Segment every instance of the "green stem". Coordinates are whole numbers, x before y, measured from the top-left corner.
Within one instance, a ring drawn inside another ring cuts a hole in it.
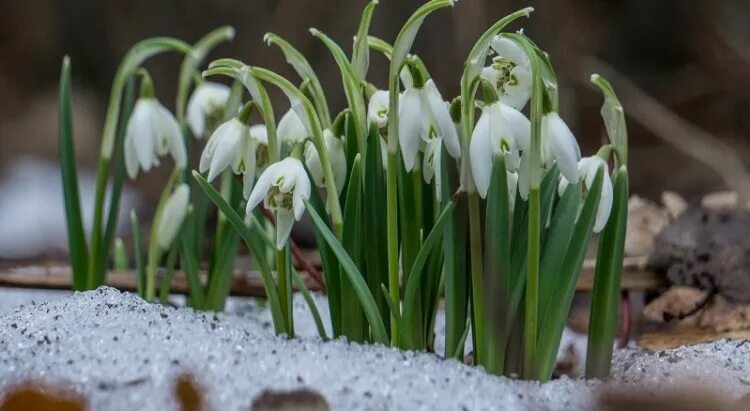
[[[470,241],[470,253],[472,296],[472,307],[474,331],[474,358],[475,364],[481,364],[484,359],[486,346],[485,333],[485,315],[484,294],[482,243],[482,237],[480,220],[481,218],[480,211],[479,196],[475,191],[468,194],[469,219]]]
[[[288,338],[294,338],[292,297],[291,278],[291,272],[288,264],[288,252],[289,246],[287,245],[284,249],[277,251],[276,255],[277,267],[278,294],[283,317]]]
[[[398,226],[397,177],[398,167],[398,163],[397,153],[389,150],[387,162],[387,191],[386,195],[387,207],[386,215],[387,221],[388,266],[389,280],[389,293],[392,301],[400,301],[399,279]],[[391,341],[392,345],[398,344],[399,334],[399,330],[397,318],[391,313]]]
[[[540,240],[540,218],[541,214],[540,199],[540,189],[530,189],[529,198],[528,239],[527,248],[527,272],[525,302],[524,345],[524,360],[523,372],[527,378],[534,378],[534,369],[536,362],[538,308],[539,280]]]

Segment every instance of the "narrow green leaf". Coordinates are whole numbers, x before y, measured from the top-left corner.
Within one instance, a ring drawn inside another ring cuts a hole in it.
[[[365,81],[369,65],[368,33],[374,10],[379,1],[375,0],[371,0],[364,9],[361,18],[360,23],[354,43],[351,63],[358,80],[361,83]]]
[[[167,257],[165,269],[159,291],[160,293],[159,300],[162,305],[165,305],[169,303],[169,299],[170,287],[178,254],[178,243],[176,240],[172,245]]]
[[[449,358],[459,359],[463,359],[464,355],[464,349],[465,343],[468,337],[469,332],[471,328],[470,325],[470,321],[467,319],[463,332],[457,345],[457,349],[453,353],[453,355]]]
[[[592,297],[589,326],[589,335],[586,366],[586,378],[609,378],[612,353],[618,322],[618,310],[620,298],[620,284],[625,238],[627,227],[627,207],[629,192],[629,181],[627,169],[623,166],[613,172],[614,190],[613,207],[608,221],[600,236]]]
[[[380,286],[388,306],[390,312],[402,329],[403,327],[403,320],[401,314],[399,310],[399,303],[393,300],[390,295],[390,291],[388,289],[385,284],[381,284]]]
[[[443,238],[443,274],[445,286],[445,356],[450,358],[463,359],[464,343],[461,337],[467,334],[470,328],[466,326],[468,318],[468,297],[467,254],[467,239],[468,213],[466,201],[462,197],[458,197],[455,209],[446,222],[445,231]],[[442,171],[442,199],[452,198],[459,186],[459,174],[456,166],[443,146],[441,173]],[[459,357],[454,353],[460,353]]]
[[[368,47],[385,55],[386,58],[390,60],[393,52],[393,46],[381,39],[370,34],[367,38]]]
[[[275,45],[279,47],[283,53],[287,61],[295,70],[300,77],[304,80],[309,81],[312,96],[322,124],[324,128],[329,128],[331,124],[331,117],[324,92],[320,82],[314,70],[302,53],[301,53],[289,43],[279,36],[273,33],[267,33],[264,37],[265,42],[269,45]]]
[[[116,237],[114,245],[114,269],[117,271],[124,271],[128,269],[128,257],[124,242],[121,237]]]
[[[316,227],[314,231],[316,244],[318,248],[321,258],[321,262],[325,279],[329,310],[332,325],[333,337],[336,338],[342,335],[342,331],[341,327],[342,323],[341,316],[342,312],[341,303],[341,277],[339,264],[337,259],[331,248],[326,242],[320,231]],[[325,206],[317,190],[311,190],[310,203],[319,215],[325,215]]]
[[[624,110],[622,105],[615,93],[613,88],[609,82],[603,77],[597,74],[593,74],[590,79],[603,93],[605,99],[601,111],[607,133],[611,141],[615,148],[616,158],[615,166],[617,169],[621,165],[627,165],[628,153],[628,140]]]
[[[360,156],[357,155],[352,165],[346,199],[344,214],[344,232],[343,241],[344,249],[361,272],[363,268],[363,236],[367,234],[362,231],[363,225],[361,221],[363,216],[361,212],[362,208],[361,199],[362,198]],[[344,273],[341,274],[342,334],[352,341],[362,342],[366,339],[367,331],[363,309],[352,283]],[[346,270],[341,265],[340,270]],[[376,290],[369,290],[375,293]]]
[[[312,220],[324,239],[338,259],[339,263],[343,268],[343,272],[347,275],[353,286],[356,293],[359,298],[371,328],[371,331],[375,342],[387,345],[389,344],[388,336],[382,319],[375,303],[374,299],[365,282],[361,273],[324,221],[308,201],[306,207]]]
[[[510,271],[510,206],[508,197],[509,193],[504,156],[495,156],[491,181],[486,201],[485,222],[485,267],[488,278],[486,284],[488,285],[485,296],[487,315],[483,317],[487,319],[488,341],[485,362],[488,372],[499,375],[503,372],[505,353],[505,337],[501,325],[507,317],[509,297]]]
[[[536,378],[545,381],[551,377],[560,341],[575,291],[577,280],[581,270],[593,229],[604,178],[604,170],[600,169],[591,185],[582,209],[577,219],[566,255],[557,273],[559,277],[554,296],[550,301],[544,323],[540,323],[537,350],[538,355],[537,362]]]
[[[366,107],[362,90],[362,82],[358,79],[356,74],[346,55],[339,45],[322,32],[312,27],[310,31],[312,35],[318,38],[324,43],[331,53],[340,70],[344,90],[349,107],[353,117],[359,149],[363,151],[366,146],[367,128]]]
[[[66,56],[63,60],[60,77],[59,102],[59,148],[64,199],[70,259],[73,272],[73,290],[85,290],[88,268],[88,250],[82,222],[76,160],[72,126],[71,97],[70,59]]]
[[[275,331],[277,335],[286,332],[283,328],[284,322],[278,294],[276,290],[275,283],[269,267],[263,257],[263,248],[259,247],[258,240],[263,241],[256,236],[252,235],[249,229],[244,223],[243,219],[197,171],[193,171],[193,176],[201,188],[221,211],[246,243],[252,254],[259,268],[263,281],[266,294],[270,307]]]
[[[421,276],[425,274],[424,266],[429,256],[440,241],[445,232],[445,226],[455,207],[454,201],[449,201],[444,207],[434,226],[426,238],[417,255],[411,267],[407,282],[405,288],[403,303],[403,317],[407,322],[410,319],[418,302],[416,297],[420,287],[421,281]],[[404,333],[405,338],[410,333]],[[403,324],[408,327],[411,324]],[[412,346],[415,341],[411,341]]]
[[[193,308],[204,309],[204,290],[200,278],[198,270],[198,264],[199,254],[193,253],[193,245],[190,240],[189,236],[182,236],[181,241],[182,250],[181,255],[182,256],[181,265],[185,273],[189,289],[189,303]],[[191,212],[186,218],[185,226],[190,227],[194,225],[195,215]],[[205,195],[200,198],[207,198]]]

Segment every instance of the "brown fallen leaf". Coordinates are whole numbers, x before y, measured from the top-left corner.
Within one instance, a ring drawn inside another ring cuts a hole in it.
[[[55,387],[45,386],[32,383],[24,383],[9,391],[4,397],[0,403],[0,411],[82,411],[86,409],[86,402],[80,395]]]
[[[677,323],[672,323],[664,326],[660,329],[656,331],[642,334],[635,340],[638,346],[649,351],[656,352],[686,346],[710,342],[724,339],[737,340],[746,340],[750,339],[750,329],[721,332],[696,326]]]
[[[205,409],[204,407],[203,394],[198,388],[193,378],[189,375],[181,375],[176,381],[174,391],[177,402],[180,411],[201,411]]]

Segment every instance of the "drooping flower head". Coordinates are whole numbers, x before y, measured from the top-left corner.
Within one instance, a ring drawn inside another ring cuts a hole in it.
[[[246,118],[249,114],[244,108],[242,113],[219,126],[213,133],[205,147],[200,159],[199,170],[202,173],[208,172],[207,181],[211,181],[229,166],[235,175],[243,175],[243,195],[246,199],[252,190],[256,172],[256,152],[257,142],[252,139],[250,127],[245,124]]]
[[[276,212],[276,241],[277,249],[282,249],[288,240],[294,221],[299,221],[305,211],[305,201],[309,199],[311,192],[311,185],[304,167],[301,161],[292,157],[287,157],[281,161],[271,164],[260,176],[249,197],[246,210],[248,214],[262,201],[267,209]]]
[[[596,155],[589,157],[585,157],[580,160],[577,165],[577,174],[583,183],[584,193],[588,193],[595,180],[597,173],[601,167],[604,171],[602,187],[593,232],[598,233],[603,229],[607,222],[612,209],[613,199],[613,188],[609,173],[608,164],[600,157]],[[562,195],[567,188],[570,182],[565,176],[561,176],[558,188],[559,195]]]
[[[370,98],[368,104],[367,118],[369,124],[375,124],[379,130],[387,127],[389,104],[389,95],[387,90],[379,90],[374,92]]]
[[[124,155],[127,174],[132,179],[136,178],[140,170],[147,172],[160,165],[160,157],[171,154],[176,167],[183,169],[186,165],[186,151],[177,120],[155,97],[140,97],[135,105],[127,125],[124,143]]]
[[[482,70],[481,77],[493,85],[500,98],[506,104],[519,110],[523,108],[529,100],[532,88],[531,73],[529,60],[520,46],[511,40],[497,35],[492,41],[491,47],[497,54],[492,60],[491,64]]]
[[[399,109],[399,142],[404,163],[407,171],[414,169],[416,157],[421,149],[432,140],[439,139],[445,144],[448,152],[453,158],[460,158],[460,147],[457,134],[450,115],[448,106],[441,95],[432,79],[428,79],[421,86],[416,82],[409,84],[401,95]]]
[[[224,84],[212,82],[203,82],[196,87],[188,102],[186,120],[195,138],[200,139],[208,132],[214,129],[225,116],[225,109],[231,93],[230,88]]]

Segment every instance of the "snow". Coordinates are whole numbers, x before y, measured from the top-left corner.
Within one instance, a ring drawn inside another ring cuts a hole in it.
[[[32,297],[37,303],[13,308],[0,304],[0,393],[25,379],[63,385],[87,396],[91,410],[173,410],[172,385],[176,376],[190,372],[205,391],[210,408],[218,410],[245,410],[264,389],[289,390],[307,387],[322,394],[334,410],[585,410],[594,409],[601,389],[642,387],[653,392],[697,381],[705,388],[714,388],[734,400],[748,391],[746,378],[750,377],[750,345],[724,341],[650,355],[634,348],[616,353],[613,381],[606,383],[565,378],[542,384],[487,375],[484,370],[426,353],[406,352],[377,345],[350,344],[342,340],[321,342],[302,298],[295,298],[295,321],[300,338],[293,340],[273,336],[269,313],[250,299],[232,299],[228,313],[207,313],[146,303],[134,295],[105,287],[98,290],[70,295],[43,292]],[[316,295],[316,301],[326,322],[325,298]],[[0,301],[5,300],[6,290],[2,290]]]

